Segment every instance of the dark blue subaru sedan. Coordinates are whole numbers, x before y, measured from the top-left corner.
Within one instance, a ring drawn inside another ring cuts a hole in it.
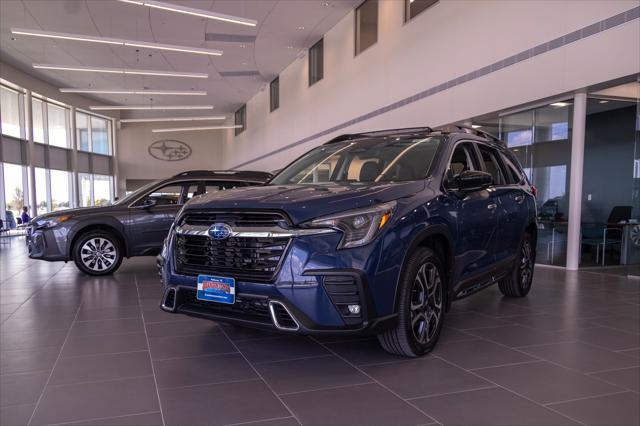
[[[298,158],[264,186],[239,188],[195,197],[185,205],[175,221],[158,261],[165,288],[161,306],[165,311],[224,322],[301,334],[346,333],[374,333],[386,351],[405,356],[421,356],[435,346],[451,303],[497,282],[505,297],[523,297],[531,290],[537,233],[534,191],[517,160],[498,139],[474,129],[452,126],[441,129],[419,128],[381,131],[340,136]]]

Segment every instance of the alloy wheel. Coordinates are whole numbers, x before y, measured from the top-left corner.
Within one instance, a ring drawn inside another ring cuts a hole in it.
[[[442,281],[437,266],[430,262],[425,262],[419,269],[414,280],[413,287],[411,293],[411,302],[410,306],[411,316],[411,326],[414,337],[419,344],[427,344],[436,336],[438,328],[442,315],[443,294],[442,291]]]
[[[84,265],[91,270],[98,272],[102,272],[112,267],[116,260],[117,254],[115,245],[107,239],[100,237],[95,237],[86,241],[81,248],[80,253],[81,260]]]
[[[529,287],[532,275],[533,269],[533,261],[532,250],[530,241],[525,240],[522,246],[521,252],[520,271],[520,284],[521,288],[525,290]]]

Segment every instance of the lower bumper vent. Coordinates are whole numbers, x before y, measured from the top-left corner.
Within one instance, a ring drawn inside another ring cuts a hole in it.
[[[352,276],[342,275],[328,275],[323,277],[323,284],[326,292],[340,313],[346,324],[351,325],[360,324],[362,321],[362,299],[356,278]],[[357,310],[352,307],[358,306]]]
[[[299,325],[293,317],[288,310],[281,302],[275,301],[269,301],[269,307],[270,311],[274,324],[278,329],[282,330],[295,331],[299,329]]]

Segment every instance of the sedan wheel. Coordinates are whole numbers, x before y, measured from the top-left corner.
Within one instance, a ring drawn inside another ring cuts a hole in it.
[[[101,231],[93,231],[79,237],[75,244],[74,253],[74,261],[79,269],[90,275],[104,275],[112,273],[120,266],[122,259],[122,252],[119,242],[114,236],[109,233]]]

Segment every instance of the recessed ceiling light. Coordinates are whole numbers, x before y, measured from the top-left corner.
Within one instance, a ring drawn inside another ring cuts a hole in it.
[[[152,133],[173,132],[190,131],[211,130],[234,129],[244,127],[241,125],[229,125],[227,126],[210,126],[192,127],[174,128],[170,128],[152,129]]]
[[[189,110],[212,109],[215,107],[212,105],[151,105],[129,106],[120,106],[117,105],[113,106],[89,106],[90,110],[96,111],[119,110]]]
[[[321,4],[325,7],[331,6],[330,5],[330,3],[328,2],[324,2]]]
[[[45,69],[69,71],[94,72],[103,73],[123,74],[128,75],[142,75],[161,76],[174,77],[197,78],[208,78],[208,74],[200,73],[191,73],[167,71],[144,70],[121,68],[93,67],[66,65],[40,64],[32,64],[33,67],[37,69]]]
[[[168,118],[164,117],[160,118],[144,118],[122,119],[119,121],[122,123],[127,123],[150,122],[162,122],[193,121],[199,121],[220,120],[224,120],[227,118],[224,116],[202,116],[198,117],[172,117]]]
[[[571,103],[569,102],[554,102],[556,103],[551,103],[550,106],[557,107],[565,107],[571,105]]]
[[[244,44],[240,44],[239,47],[244,49],[245,47],[246,49],[246,45]]]
[[[102,37],[74,34],[62,33],[29,29],[11,28],[12,34],[49,38],[89,42],[105,44],[144,48],[189,53],[217,56],[221,56],[223,52],[219,50],[198,48],[140,41]]]
[[[293,49],[295,47],[290,45],[286,47],[289,49]]]
[[[303,30],[306,28],[303,26],[298,26],[297,29],[299,30]]]
[[[202,96],[207,95],[207,91],[184,91],[162,90],[116,90],[94,89],[59,88],[59,91],[63,93],[77,93],[100,94],[122,94],[145,95],[166,95],[189,96]]]
[[[254,27],[257,25],[257,21],[255,20],[217,13],[211,12],[204,10],[182,6],[171,3],[167,3],[151,0],[120,0],[118,1],[154,8],[205,18]]]
[[[608,100],[600,100],[599,103],[601,104],[605,104],[609,102]]]
[[[474,129],[477,129],[482,127],[481,125],[473,124],[470,126]]]

